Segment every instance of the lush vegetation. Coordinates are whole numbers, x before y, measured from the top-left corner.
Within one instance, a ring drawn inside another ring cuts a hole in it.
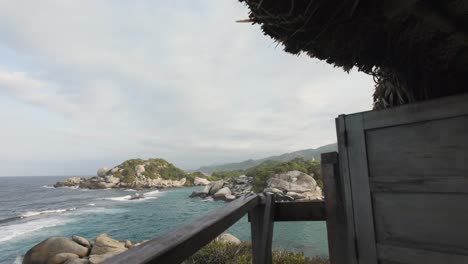
[[[212,176],[205,177],[210,181],[227,180],[238,177],[244,174],[245,173],[241,170],[238,170],[234,171],[220,171],[214,172],[210,175]]]
[[[262,164],[267,161],[271,161],[286,162],[296,158],[302,158],[306,160],[318,159],[322,153],[337,151],[337,144],[335,143],[333,144],[326,145],[313,149],[307,149],[284,154],[276,156],[272,156],[261,159],[255,160],[252,159],[237,163],[233,163],[211,166],[205,166],[198,169],[205,173],[211,173],[215,171],[230,171],[247,170],[254,167]]]
[[[303,158],[296,158],[292,160],[284,162],[276,161],[265,161],[261,164],[247,170],[219,171],[213,172],[211,176],[206,176],[200,172],[187,173],[163,159],[151,159],[147,160],[139,159],[130,159],[117,166],[119,170],[113,173],[109,171],[108,174],[119,178],[126,183],[132,183],[136,178],[136,173],[135,169],[137,165],[144,165],[145,170],[142,174],[147,177],[153,179],[160,178],[174,180],[179,180],[183,178],[187,178],[187,184],[190,185],[193,183],[195,177],[200,177],[208,179],[210,181],[227,180],[232,179],[244,174],[254,178],[254,186],[253,190],[260,193],[266,186],[267,180],[275,174],[282,173],[295,170],[303,172],[313,176],[317,182],[318,186],[323,187],[323,182],[320,173],[320,162],[315,160],[306,160]]]
[[[323,187],[323,180],[320,173],[320,162],[316,160],[306,160],[302,158],[296,158],[287,162],[267,161],[246,171],[246,175],[254,178],[254,186],[253,190],[256,192],[260,192],[266,187],[266,183],[269,178],[278,173],[282,173],[295,170],[303,172],[313,176],[317,182],[318,186]]]
[[[184,171],[176,167],[172,164],[163,159],[151,159],[147,160],[139,159],[130,159],[117,166],[119,169],[119,171],[114,173],[108,172],[108,174],[112,174],[115,178],[116,177],[120,178],[122,182],[130,183],[134,181],[137,173],[136,174],[135,167],[138,165],[144,165],[145,171],[141,173],[147,177],[153,179],[160,178],[174,180],[179,180],[183,178],[193,178]]]
[[[223,242],[213,241],[200,250],[183,263],[188,264],[219,264],[223,263],[228,264],[248,264],[252,263],[251,252],[251,246],[247,243],[244,242],[238,245]],[[299,253],[293,253],[280,250],[273,250],[273,264],[329,264],[328,259],[322,257],[308,258]]]

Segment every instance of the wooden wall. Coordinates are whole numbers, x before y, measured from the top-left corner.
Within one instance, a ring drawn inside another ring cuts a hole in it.
[[[352,194],[345,197],[352,207],[353,214],[349,216],[352,230],[355,235],[356,249],[356,261],[360,264],[382,263],[419,264],[468,263],[468,95],[463,95],[389,109],[341,116],[337,120],[337,125],[339,149],[340,175],[348,184]]]

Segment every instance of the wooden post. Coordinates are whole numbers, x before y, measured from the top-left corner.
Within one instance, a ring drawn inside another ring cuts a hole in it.
[[[353,242],[354,238],[349,236],[349,232],[352,227],[348,221],[346,215],[346,208],[345,200],[343,197],[343,183],[339,173],[339,157],[337,152],[331,152],[321,154],[321,171],[324,183],[325,204],[327,229],[330,263],[335,264],[352,264],[356,263],[355,255],[353,250],[354,246]]]
[[[252,249],[252,264],[272,264],[272,240],[273,234],[274,212],[274,204],[275,206],[274,196],[268,193],[266,196],[265,204],[259,205],[253,209],[249,212],[249,216],[251,223]]]
[[[259,204],[249,212],[249,217],[251,224],[251,229],[252,251],[252,264],[262,264],[263,260],[261,254],[260,254],[262,246],[261,242],[262,240],[262,225],[263,217],[265,209],[265,204]]]

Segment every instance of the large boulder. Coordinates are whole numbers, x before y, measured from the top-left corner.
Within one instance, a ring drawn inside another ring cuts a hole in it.
[[[25,255],[23,260],[23,264],[39,264],[48,263],[48,261],[53,259],[57,255],[61,253],[69,253],[74,254],[80,257],[84,257],[88,255],[89,249],[75,242],[68,238],[60,237],[52,237],[43,241],[32,248]]]
[[[195,177],[194,181],[194,185],[198,186],[202,185],[203,186],[210,184],[210,181],[204,178],[199,177]]]
[[[91,248],[91,242],[85,238],[80,236],[74,235],[73,234],[72,239],[73,241],[79,244],[88,248]]]
[[[111,254],[116,255],[123,252],[127,250],[123,244],[118,241],[111,238],[106,234],[102,234],[98,236],[97,235],[96,240],[94,246],[93,246],[91,251],[91,255],[104,255]]]
[[[231,195],[231,190],[227,187],[225,187],[216,192],[213,196],[215,199],[225,199],[226,195]]]
[[[207,185],[203,188],[202,193],[209,194],[210,191],[212,186],[211,185]]]
[[[294,192],[299,193],[315,191],[317,186],[316,182],[312,176],[306,174],[299,171],[291,171],[286,173],[276,174],[271,178],[267,182],[267,188],[275,188],[281,190],[285,192]]]
[[[215,194],[217,192],[221,189],[222,189],[225,183],[223,180],[219,180],[221,181],[216,181],[211,183],[211,187],[209,193],[211,195]]]
[[[116,255],[114,254],[104,254],[102,255],[90,255],[89,259],[89,263],[92,264],[98,264],[102,263],[107,259],[112,257]]]
[[[241,240],[231,234],[227,233],[222,233],[224,234],[219,235],[215,240],[219,242],[225,243],[229,243],[237,245],[241,244]]]
[[[78,259],[79,257],[78,255],[71,253],[60,253],[48,259],[47,264],[62,264],[67,261],[69,260]]]
[[[109,175],[104,177],[106,183],[110,183],[117,184],[120,182],[120,179],[116,177],[113,176],[113,175]]]
[[[231,194],[226,194],[225,196],[225,200],[228,201],[234,201],[236,198],[236,196]]]
[[[107,173],[110,170],[106,167],[102,167],[98,169],[97,174],[98,177],[104,177]]]

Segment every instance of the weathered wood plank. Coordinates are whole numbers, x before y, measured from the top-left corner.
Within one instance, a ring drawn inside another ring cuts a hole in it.
[[[422,177],[442,178],[455,177],[464,177],[468,179],[468,116],[457,117],[440,120],[371,130],[366,132],[366,136],[368,147],[369,171],[370,177],[375,178],[384,177],[388,178],[393,177],[407,178]]]
[[[468,94],[458,95],[432,100],[404,105],[387,109],[380,111],[370,111],[364,113],[363,124],[364,129],[369,129],[393,126],[418,122],[448,118],[465,115],[468,115]]]
[[[273,195],[267,193],[265,204],[265,209],[263,217],[263,225],[262,238],[261,243],[262,241],[262,246],[260,254],[262,255],[263,263],[266,264],[272,264],[272,245],[273,231],[274,221],[275,203]]]
[[[250,210],[259,204],[259,197],[253,194],[252,196],[242,197],[213,212],[210,213],[188,224],[171,231],[161,236],[129,250],[105,261],[106,264],[128,264],[126,263],[139,264],[153,263],[162,264],[175,264],[183,261],[212,240],[237,221]]]
[[[421,249],[400,247],[397,246],[377,244],[378,252],[378,256],[381,261],[380,263],[393,263],[416,264],[459,264],[463,264],[468,263],[468,256],[464,255],[453,254],[449,254],[436,251],[430,251]]]
[[[329,254],[330,262],[334,264],[347,264],[349,255],[347,241],[348,241],[347,234],[347,229],[350,228],[347,224],[346,219],[344,203],[342,195],[344,194],[337,189],[340,183],[338,156],[338,152],[333,152],[329,153],[323,153],[321,156],[321,174],[323,178],[324,184],[326,218]]]
[[[263,264],[264,260],[262,259],[263,257],[261,253],[262,249],[263,218],[265,210],[265,204],[260,204],[252,209],[249,213],[248,217],[251,224],[251,230],[252,252],[252,264]]]
[[[356,248],[357,248],[355,237],[355,228],[353,204],[350,173],[349,166],[350,168],[347,146],[347,137],[345,116],[341,114],[336,120],[337,135],[339,155],[339,177],[337,180],[337,192],[341,194],[345,217],[345,226],[346,232],[345,236],[347,248],[345,252],[347,254],[348,264],[358,264]]]
[[[353,165],[348,168],[350,173],[353,204],[355,229],[357,239],[358,261],[359,264],[377,264],[376,246],[375,239],[372,207],[369,183],[365,133],[362,121],[362,115],[353,115],[345,119],[346,124],[347,142],[348,148],[347,148],[349,163]]]
[[[424,193],[374,193],[373,199],[376,234],[377,241],[381,244],[388,244],[405,246],[412,245],[423,249],[456,254],[468,255],[468,228],[465,227],[468,222],[468,212],[467,207],[468,195],[462,194]]]
[[[276,202],[275,205],[274,217],[274,221],[278,222],[285,221],[325,221],[326,219],[325,206],[324,201],[311,201],[305,202]]]
[[[468,194],[468,177],[445,177],[441,176],[439,177],[388,177],[370,178],[370,186],[372,192],[408,192],[412,193],[416,192],[435,193],[463,193]]]

